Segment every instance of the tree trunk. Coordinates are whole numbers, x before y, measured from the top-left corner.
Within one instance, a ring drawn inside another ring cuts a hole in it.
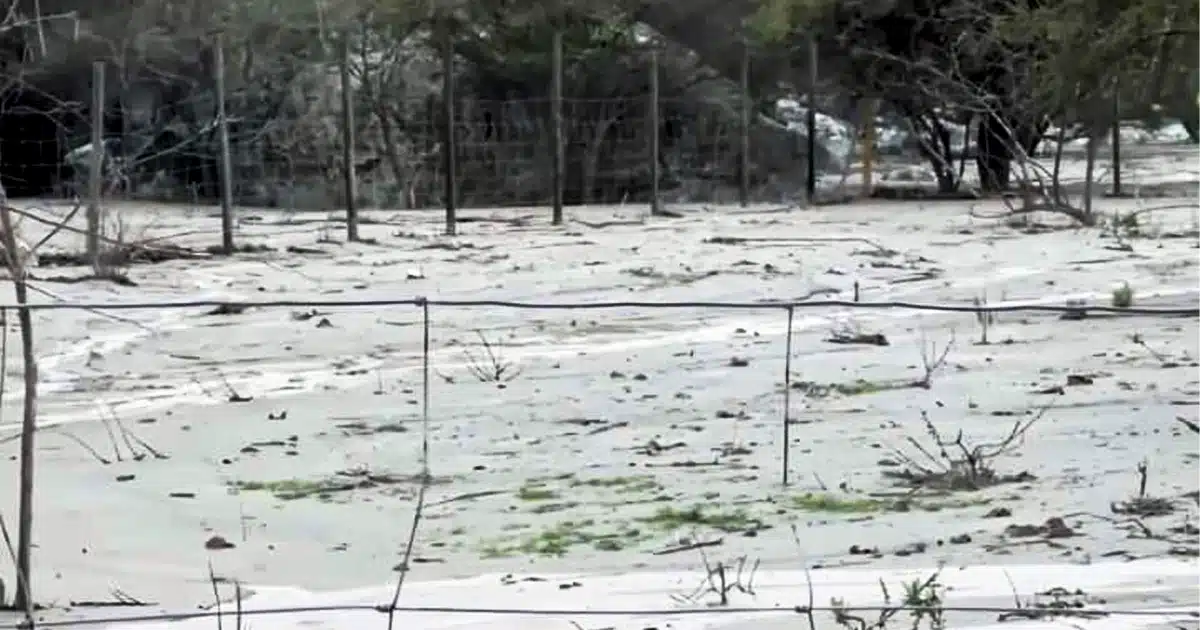
[[[1066,137],[1066,130],[1067,120],[1061,119],[1056,141],[1052,174],[1052,198],[1055,203],[1062,203],[1061,186],[1061,171],[1063,152],[1065,147]]]
[[[1193,143],[1200,143],[1200,104],[1193,100],[1182,99],[1175,109],[1179,120],[1188,135],[1189,140]]]
[[[22,428],[20,448],[18,538],[15,562],[17,574],[17,591],[13,607],[27,612],[31,628],[33,622],[31,612],[33,605],[31,579],[31,551],[33,544],[33,504],[38,378],[37,364],[33,346],[34,340],[31,310],[19,307],[17,315],[21,333],[24,392]],[[5,262],[10,274],[17,303],[22,306],[27,304],[27,278],[25,268],[25,257],[20,250],[5,191],[0,186],[0,228],[3,232],[3,243],[7,258]]]
[[[380,133],[385,155],[393,176],[399,195],[403,197],[402,193],[408,181],[408,175],[398,149],[395,128],[394,130],[391,108],[381,103],[376,102],[372,108],[373,112],[380,127]]]
[[[977,154],[976,161],[981,190],[986,193],[1003,191],[1008,186],[1011,176],[1011,161],[1013,157],[1011,136],[999,114],[988,114],[980,123],[977,133]]]

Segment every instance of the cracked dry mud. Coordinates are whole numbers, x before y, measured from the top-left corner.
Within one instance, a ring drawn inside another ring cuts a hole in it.
[[[516,571],[606,572],[696,566],[699,552],[760,558],[763,566],[931,566],[938,563],[1059,562],[1196,554],[1197,443],[1184,421],[1197,421],[1197,318],[1001,313],[988,323],[988,344],[975,315],[894,310],[798,309],[794,323],[789,390],[790,486],[782,486],[785,315],[780,311],[702,309],[550,311],[431,307],[430,489],[411,579]],[[106,599],[113,585],[146,601],[185,607],[208,598],[207,561],[222,578],[330,589],[381,583],[395,573],[419,486],[422,407],[420,310],[400,307],[38,312],[37,331],[44,392],[39,440],[37,592],[57,601]],[[856,282],[863,300],[1109,302],[1113,288],[1128,282],[1139,306],[1195,306],[1199,281],[1195,209],[1142,217],[1159,232],[1118,242],[1097,230],[1027,232],[969,219],[961,205],[895,204],[777,212],[695,210],[679,220],[630,221],[633,209],[573,209],[598,229],[578,223],[554,230],[542,219],[465,223],[459,238],[440,238],[436,215],[375,213],[361,231],[377,245],[318,242],[320,225],[244,222],[239,238],[275,249],[226,260],[193,260],[132,267],[133,287],[82,283],[44,284],[55,296],[75,300],[495,298],[538,301],[851,299]],[[142,209],[162,233],[214,230],[216,219]],[[16,348],[10,348],[4,427],[10,435],[20,406]],[[978,446],[986,457],[965,484],[963,455]],[[846,331],[872,336],[872,343],[830,343]],[[870,239],[797,242],[764,239],[790,236]],[[7,484],[2,498],[15,506],[15,484]],[[1139,492],[1138,463],[1145,460],[1145,491]],[[1102,211],[1128,202],[1102,200]]]

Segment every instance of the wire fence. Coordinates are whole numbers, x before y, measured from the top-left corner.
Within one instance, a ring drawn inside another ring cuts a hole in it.
[[[302,121],[274,120],[262,124],[231,114],[228,125],[231,200],[238,206],[290,210],[345,208],[346,198],[340,115],[330,114]],[[462,101],[453,124],[456,159],[454,179],[456,202],[460,207],[550,206],[553,201],[554,169],[551,163],[552,134],[546,122],[549,100],[472,101]],[[651,176],[648,135],[650,119],[645,98],[579,99],[562,99],[564,162],[562,168],[563,202],[571,205],[646,202]],[[105,131],[101,194],[105,201],[136,200],[205,205],[220,201],[223,183],[217,124],[202,119],[186,127],[177,125],[152,130]],[[444,208],[446,171],[442,151],[445,132],[433,99],[393,102],[403,137],[391,132],[391,144],[386,145],[370,121],[355,132],[354,193],[357,207],[404,209]],[[659,183],[663,202],[732,202],[739,198],[739,130],[725,107],[679,98],[660,101],[662,134]],[[61,197],[90,197],[92,143],[86,126],[75,134],[51,140],[16,137],[5,144],[10,164],[20,156],[24,162],[7,168],[10,195],[28,194],[27,183],[48,179],[44,192]],[[775,201],[803,188],[803,180],[787,183],[764,171],[751,176],[751,198]],[[802,141],[785,147],[782,137],[772,140],[770,160],[801,173],[804,159]],[[155,120],[169,120],[177,107],[204,107],[200,104],[177,103],[144,114]],[[120,119],[128,116],[118,110],[109,114]]]
[[[815,82],[806,92],[768,107],[753,100],[748,86],[755,63],[774,63],[773,58],[745,49],[740,81],[716,79],[674,56],[641,44],[616,50],[580,49],[558,33],[544,43],[522,42],[530,59],[514,79],[468,42],[384,44],[386,26],[369,24],[337,44],[321,24],[272,26],[277,46],[313,45],[303,38],[317,36],[321,45],[305,53],[295,69],[265,63],[261,42],[221,36],[199,40],[194,68],[201,80],[131,77],[121,62],[94,61],[90,93],[55,99],[18,92],[1,113],[20,122],[21,133],[3,138],[4,185],[9,195],[51,194],[87,200],[93,229],[102,229],[104,206],[125,199],[221,205],[227,222],[222,246],[231,248],[236,206],[293,210],[345,208],[352,233],[358,207],[407,209],[444,208],[450,218],[458,207],[550,206],[557,223],[564,204],[671,203],[795,202],[823,195],[835,200],[874,193],[873,172],[922,159],[918,138],[883,132],[893,124],[824,98]],[[1105,170],[1118,194],[1123,162],[1127,179],[1138,179],[1136,150],[1121,159],[1114,127],[1111,164]],[[947,120],[964,163],[971,153],[971,130]],[[905,190],[930,184],[901,168],[894,184]]]
[[[239,310],[249,308],[339,308],[411,306],[415,307],[494,308],[559,311],[564,310],[661,309],[763,310],[788,311],[799,309],[822,309],[839,307],[861,309],[906,309],[931,312],[976,313],[1035,312],[1069,314],[1085,312],[1153,316],[1180,317],[1200,315],[1200,307],[1124,307],[1084,304],[1017,303],[984,305],[974,304],[945,304],[902,301],[861,301],[816,299],[795,301],[771,300],[745,302],[727,301],[608,301],[586,302],[545,302],[479,299],[413,298],[348,300],[207,300],[96,302],[59,302],[20,304],[0,304],[0,309],[39,311],[66,310],[120,311],[127,310],[165,310],[199,308],[229,308]]]
[[[787,314],[785,348],[764,351],[781,354],[784,388],[771,390],[782,397],[783,412],[777,427],[783,432],[781,481],[788,484],[791,379],[795,312],[805,309],[900,309],[946,313],[986,313],[1039,312],[1082,316],[1089,312],[1156,317],[1200,317],[1200,306],[1176,307],[1115,307],[1098,305],[1031,303],[974,304],[924,303],[897,301],[869,302],[830,300],[755,302],[685,301],[668,302],[622,301],[581,303],[464,299],[436,299],[419,297],[402,299],[338,300],[267,300],[245,301],[213,300],[20,304],[0,304],[1,313],[28,311],[107,311],[211,309],[210,313],[242,313],[250,309],[305,308],[301,322],[313,317],[338,318],[335,311],[319,313],[315,309],[371,310],[392,307],[418,308],[417,328],[425,341],[413,358],[419,361],[422,387],[422,415],[429,417],[429,381],[437,372],[430,346],[430,330],[439,318],[464,309],[484,308],[523,311],[572,311],[670,309],[761,311]],[[107,624],[292,615],[339,611],[375,612],[390,615],[398,613],[428,613],[557,617],[561,618],[606,616],[766,614],[810,616],[815,613],[890,611],[910,613],[945,612],[1051,615],[1062,611],[1037,612],[1021,606],[990,607],[986,606],[818,606],[810,601],[807,605],[785,606],[666,607],[652,610],[588,608],[577,609],[468,607],[464,606],[345,605],[262,608],[238,606],[239,610],[192,610],[151,614],[103,615],[93,618],[0,624],[7,628],[31,627],[52,628],[81,627]],[[1071,613],[1103,617],[1199,617],[1200,611],[1165,613],[1161,610],[1088,607]],[[229,381],[222,377],[231,401],[244,400]],[[554,326],[548,319],[529,322],[542,331]],[[231,361],[239,359],[227,351],[222,355]],[[240,485],[242,491],[251,491],[251,485]],[[306,348],[288,348],[302,354]],[[44,427],[37,432],[52,431],[53,427]],[[421,474],[427,479],[431,478],[428,471]],[[537,452],[528,455],[537,460]]]
[[[24,133],[5,139],[5,187],[12,196],[45,193],[112,199],[129,198],[176,202],[220,201],[245,206],[292,209],[371,206],[392,208],[479,207],[692,200],[697,201],[775,200],[804,190],[810,151],[797,129],[760,122],[746,89],[733,82],[696,79],[698,70],[676,68],[647,48],[603,52],[599,67],[597,50],[574,50],[557,39],[529,53],[556,60],[557,68],[525,67],[526,78],[512,78],[487,65],[466,42],[437,53],[437,42],[371,52],[381,35],[364,32],[305,56],[287,71],[258,59],[257,43],[218,36],[201,49],[211,60],[192,69],[203,71],[200,82],[133,79],[118,60],[93,62],[90,95],[38,100],[24,94],[4,108],[5,115],[21,117]],[[610,86],[598,78],[616,66],[626,74]],[[530,95],[529,76],[544,88]],[[283,26],[293,41],[302,28]],[[828,153],[821,154],[822,169],[831,165]]]
[[[947,613],[992,614],[1000,615],[1002,619],[1054,620],[1118,618],[1150,618],[1166,621],[1200,619],[1200,610],[1124,609],[1090,607],[1067,610],[1040,609],[1021,606],[929,606],[913,605],[841,606],[799,605],[790,607],[772,606],[732,606],[693,608],[616,609],[584,608],[573,609],[422,606],[396,606],[381,605],[344,605],[265,608],[244,608],[240,611],[226,610],[193,611],[140,615],[122,615],[86,620],[36,622],[34,627],[27,622],[0,624],[0,628],[13,629],[86,627],[124,623],[134,624],[161,621],[178,622],[197,619],[230,620],[311,613],[372,612],[390,615],[401,613],[422,613],[426,614],[511,616],[570,619],[577,618],[660,616],[669,617],[752,615],[796,616],[810,619],[815,613],[839,613],[848,614],[878,612],[943,615]]]

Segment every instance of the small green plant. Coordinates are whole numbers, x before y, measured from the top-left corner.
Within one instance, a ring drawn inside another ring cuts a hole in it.
[[[878,612],[877,619],[870,619],[854,614],[844,600],[837,598],[832,598],[831,605],[835,623],[849,630],[887,630],[896,616],[904,612],[908,612],[912,630],[946,630],[944,604],[942,596],[943,586],[939,581],[939,573],[936,572],[927,579],[917,579],[903,584],[904,595],[901,601],[894,603],[886,584],[881,579],[880,586],[885,604]]]
[[[1121,286],[1113,289],[1111,297],[1112,306],[1116,308],[1128,308],[1133,305],[1135,297],[1134,289],[1125,281]]]

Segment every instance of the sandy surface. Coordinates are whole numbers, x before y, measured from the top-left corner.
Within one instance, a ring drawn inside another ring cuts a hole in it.
[[[1197,439],[1175,417],[1197,420],[1198,319],[1122,316],[1063,321],[1055,314],[998,314],[984,345],[976,316],[893,310],[798,310],[791,356],[790,487],[781,485],[785,316],[781,311],[669,310],[556,311],[434,308],[431,314],[433,361],[429,436],[433,484],[418,538],[412,581],[512,572],[614,573],[698,569],[701,552],[671,549],[706,540],[709,559],[753,558],[769,569],[809,566],[883,569],[1009,563],[1082,563],[1180,555],[1196,566]],[[411,307],[252,309],[238,314],[205,314],[210,310],[38,312],[36,328],[42,387],[34,584],[39,602],[112,600],[112,589],[176,610],[212,600],[207,564],[223,579],[320,591],[377,585],[393,579],[413,511],[420,467],[421,313]],[[1119,241],[1099,229],[1034,231],[968,218],[966,204],[894,203],[791,211],[692,208],[684,218],[645,220],[642,207],[572,209],[569,226],[550,228],[545,211],[516,222],[521,212],[467,212],[458,238],[439,237],[439,216],[374,212],[362,233],[379,243],[347,245],[323,216],[243,212],[239,241],[272,246],[272,252],[132,267],[130,287],[94,281],[66,282],[84,269],[38,268],[38,301],[486,298],[556,302],[791,299],[813,294],[850,299],[857,281],[862,299],[932,302],[1110,302],[1114,287],[1129,283],[1138,306],[1196,306],[1199,282],[1195,207],[1143,214],[1138,234]],[[921,414],[948,440],[988,448],[1020,422],[1037,419],[1019,443],[984,462],[1007,481],[970,491],[910,486],[894,478],[908,456],[926,468],[944,465]],[[123,207],[127,234],[175,235],[175,243],[217,243],[217,222],[208,211]],[[11,327],[1,436],[13,436],[20,416],[19,349]],[[1146,495],[1162,499],[1164,514],[1130,521],[1112,508],[1138,495],[1137,463],[1147,461]],[[8,439],[0,504],[10,529],[15,529],[17,442]],[[481,335],[498,355],[505,383],[483,382],[470,366],[485,355]],[[907,386],[924,375],[921,362],[954,341],[927,389]],[[824,242],[712,243],[712,237],[843,239]],[[887,346],[827,342],[845,332],[884,335]],[[1126,212],[1147,203],[1100,199],[1101,210]],[[76,248],[74,238],[61,236],[46,251]],[[216,535],[234,547],[212,552],[204,543]]]

